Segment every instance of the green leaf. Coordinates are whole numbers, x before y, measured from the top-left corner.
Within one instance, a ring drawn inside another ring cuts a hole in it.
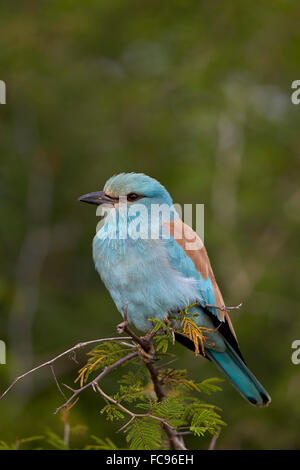
[[[97,437],[98,436],[91,436],[91,437],[95,442],[95,444],[93,444],[85,446],[84,450],[118,450],[117,446],[110,440],[112,439],[106,438],[102,439]]]
[[[161,428],[159,422],[153,420],[149,418],[137,418],[125,429],[126,435],[126,439],[129,444],[131,450],[154,450],[160,448],[162,444],[162,433]]]
[[[9,445],[9,444],[2,440],[0,442],[0,450],[14,450],[14,449],[13,445]]]
[[[116,405],[108,403],[108,404],[103,407],[100,412],[102,414],[106,413],[106,418],[107,420],[112,421],[122,419],[125,417],[124,415]]]
[[[0,450],[16,450],[20,449],[23,444],[30,443],[36,441],[45,439],[44,438],[44,436],[32,436],[25,438],[17,439],[15,443],[9,444],[4,441],[0,441]]]
[[[203,435],[203,433],[208,432],[213,435],[222,427],[220,426],[225,426],[226,424],[221,418],[219,414],[211,407],[205,407],[205,404],[193,403],[189,408],[187,413],[191,420],[190,430],[198,436]]]
[[[185,386],[191,390],[193,390],[210,395],[210,394],[218,391],[222,391],[222,388],[215,384],[218,383],[223,382],[223,380],[219,378],[208,378],[199,383],[196,383],[192,380],[183,379],[182,382]]]
[[[130,386],[130,385],[134,385],[138,383],[143,383],[144,380],[147,376],[147,372],[146,368],[142,367],[138,368],[140,369],[134,371],[134,373],[131,369],[127,374],[124,374],[118,382],[118,383]]]
[[[167,398],[161,402],[157,402],[156,404],[152,406],[151,413],[152,414],[158,417],[165,419],[171,426],[176,427],[184,424],[183,418],[185,409],[184,403],[180,401],[176,398]]]
[[[156,352],[160,352],[164,355],[167,351],[170,343],[170,340],[168,336],[166,335],[158,335],[155,339],[155,348]]]
[[[53,432],[49,430],[48,430],[46,434],[47,434],[46,440],[50,445],[56,449],[61,450],[69,450],[69,448],[64,442],[60,436]]]

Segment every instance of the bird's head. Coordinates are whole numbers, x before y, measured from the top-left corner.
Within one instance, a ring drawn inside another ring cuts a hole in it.
[[[78,198],[79,201],[97,205],[109,205],[117,207],[122,200],[126,202],[128,205],[143,204],[149,207],[153,204],[167,204],[168,206],[172,206],[172,199],[165,187],[153,178],[141,173],[121,173],[110,178],[106,183],[103,191],[99,191],[86,194]]]

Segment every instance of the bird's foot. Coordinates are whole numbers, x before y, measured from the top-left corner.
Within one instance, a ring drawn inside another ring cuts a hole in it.
[[[155,350],[152,343],[149,343],[149,349],[147,352],[142,346],[138,345],[137,348],[138,346],[138,354],[141,360],[142,360],[146,363],[148,363],[152,362],[156,360],[155,354]],[[147,338],[142,338],[147,341]]]
[[[122,334],[123,333],[125,328],[128,324],[127,320],[124,321],[117,325],[117,330],[118,334]]]

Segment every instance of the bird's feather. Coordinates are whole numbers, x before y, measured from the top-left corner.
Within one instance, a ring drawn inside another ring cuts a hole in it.
[[[95,266],[120,312],[124,314],[125,305],[128,304],[128,320],[143,332],[151,329],[149,318],[155,317],[161,320],[169,316],[175,324],[179,322],[180,312],[185,311],[185,318],[192,315],[198,331],[205,331],[207,335],[200,351],[209,359],[227,376],[230,381],[250,403],[260,406],[268,404],[270,399],[266,391],[247,367],[240,352],[235,332],[227,311],[215,307],[223,307],[224,303],[222,295],[214,276],[206,250],[201,240],[192,228],[182,222],[176,214],[167,221],[159,216],[154,220],[149,218],[153,205],[172,207],[172,199],[164,187],[154,179],[141,174],[128,173],[115,176],[108,181],[104,188],[106,199],[110,197],[117,198],[133,192],[141,196],[139,203],[143,204],[144,214],[138,221],[142,233],[147,233],[151,223],[159,221],[159,236],[153,238],[133,237],[137,221],[134,217],[129,217],[126,209],[116,203],[107,217],[103,226],[96,234],[93,244],[93,253]],[[195,344],[186,336],[178,332],[175,339],[191,349],[195,349]],[[112,220],[118,220],[116,227]],[[118,218],[113,217],[118,212]],[[198,336],[200,342],[204,340]]]

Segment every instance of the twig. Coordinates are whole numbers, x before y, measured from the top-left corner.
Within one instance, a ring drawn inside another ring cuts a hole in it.
[[[118,430],[117,431],[117,432],[121,432],[122,431],[131,424],[131,423],[135,418],[137,416],[132,416],[130,420]]]
[[[156,366],[156,370],[159,370],[177,361],[178,359],[179,358],[174,358],[176,359],[173,359],[165,363],[158,366]]]
[[[122,345],[132,348],[136,348],[136,345],[129,343],[125,342],[121,342]]]
[[[102,390],[98,384],[96,384],[95,387],[100,394],[104,397],[104,399],[114,404],[120,408],[123,411],[131,416],[131,418],[123,427],[118,430],[118,432],[125,429],[134,419],[139,418],[147,417],[156,420],[160,422],[172,430],[174,429],[172,426],[167,423],[165,419],[159,417],[151,414],[152,413],[147,413],[137,414],[131,411],[118,402],[108,395]]]
[[[76,344],[75,346],[69,349],[58,355],[52,359],[36,367],[17,377],[11,384],[2,394],[0,397],[0,400],[14,387],[17,382],[25,377],[30,374],[44,367],[53,365],[57,360],[73,352],[78,349],[82,348],[86,346],[94,343],[98,343],[106,341],[116,341],[131,340],[131,337],[115,337],[113,338],[105,338],[93,340]]]
[[[50,368],[55,382],[59,391],[63,396],[66,400],[67,399],[66,395],[65,395],[60,386],[57,378],[55,373],[53,364],[50,364]]]
[[[218,306],[210,304],[205,303],[204,307],[207,308],[214,308],[218,309],[222,311],[233,310],[238,310],[242,307],[242,303],[236,306],[230,306],[230,307],[223,305],[225,306]]]
[[[97,383],[108,373],[119,366],[138,355],[137,351],[134,352],[124,357],[117,361],[109,367],[105,367],[103,371],[94,379],[78,389],[71,389],[73,393],[71,397],[64,403],[59,407],[56,410],[54,414],[56,414],[61,410],[68,407],[77,396],[85,390],[90,387],[91,387],[95,390]],[[69,388],[70,389],[69,385],[67,388]]]
[[[208,450],[214,450],[215,448],[216,443],[218,438],[220,434],[220,429],[212,438],[209,445]]]
[[[64,387],[65,387],[71,391],[74,392],[74,389],[68,385],[64,383],[63,382]]]

